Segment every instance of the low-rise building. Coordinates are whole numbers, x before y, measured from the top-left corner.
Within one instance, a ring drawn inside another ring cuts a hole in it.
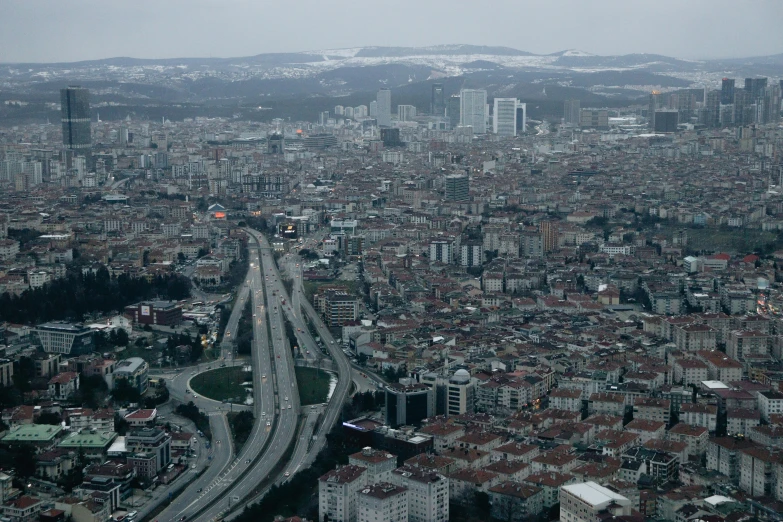
[[[49,381],[49,392],[52,398],[56,400],[68,400],[78,391],[80,382],[79,375],[78,373],[69,371],[60,373],[52,377]]]
[[[701,426],[705,428],[710,432],[714,432],[716,428],[718,408],[716,405],[692,403],[682,404],[679,417],[680,421],[693,426]]]
[[[706,451],[708,436],[708,432],[707,428],[700,426],[694,426],[680,422],[671,428],[667,434],[667,439],[674,441],[683,442],[687,444],[687,452],[690,457],[697,457],[703,455]]]
[[[520,482],[506,481],[489,489],[489,493],[491,509],[490,514],[495,519],[513,522],[521,522],[534,519],[543,511],[543,490],[538,487]]]
[[[595,522],[601,515],[606,514],[611,517],[631,514],[632,507],[629,499],[593,482],[586,482],[562,486],[560,492],[560,520],[564,522]]]

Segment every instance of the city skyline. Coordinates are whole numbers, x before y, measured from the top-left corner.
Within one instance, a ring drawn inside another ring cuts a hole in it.
[[[411,19],[407,32],[394,31],[393,18],[373,15],[379,8],[365,7],[371,24],[357,25],[348,17],[334,16],[349,5],[341,0],[328,6],[312,2],[300,6],[304,16],[293,16],[283,5],[258,5],[240,0],[227,5],[205,1],[185,3],[177,0],[161,5],[143,1],[120,5],[84,0],[66,5],[46,4],[39,1],[8,3],[0,27],[0,63],[42,62],[65,62],[126,56],[152,59],[202,57],[238,57],[275,52],[298,52],[371,46],[424,46],[465,43],[505,46],[536,54],[550,54],[571,48],[598,55],[646,53],[693,59],[733,58],[774,55],[783,52],[783,36],[774,25],[783,17],[783,4],[770,1],[757,2],[754,10],[737,10],[727,1],[695,1],[684,4],[670,0],[647,5],[610,0],[598,6],[567,0],[526,7],[501,0],[493,9],[475,12],[469,19],[438,1],[423,5],[404,0],[398,6],[398,10],[414,9],[422,15]],[[467,37],[470,27],[492,27],[491,39]],[[725,38],[738,28],[753,25],[755,38]],[[528,20],[557,21],[555,32],[547,23],[524,23]],[[584,26],[606,27],[607,31],[583,31]],[[333,30],[321,31],[325,19]],[[676,9],[680,16],[670,17],[670,9]],[[667,38],[657,38],[664,28]],[[213,23],[224,16],[227,23]],[[275,24],[264,24],[271,17]]]

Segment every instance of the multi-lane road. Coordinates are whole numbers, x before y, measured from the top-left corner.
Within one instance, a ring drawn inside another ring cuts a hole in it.
[[[294,437],[297,416],[299,411],[298,398],[293,387],[293,363],[291,355],[282,342],[282,317],[274,296],[265,295],[265,277],[262,271],[262,262],[270,263],[271,255],[255,246],[249,249],[250,267],[246,280],[235,304],[235,309],[239,315],[246,299],[251,299],[253,311],[253,346],[251,359],[254,388],[254,400],[253,409],[256,421],[249,437],[238,456],[216,477],[205,486],[198,487],[194,484],[181,494],[157,519],[161,522],[169,522],[194,519],[207,520],[215,518],[242,499],[250,495],[259,482],[265,478],[278,462]],[[225,332],[235,333],[238,320],[233,313]],[[223,350],[234,350],[231,346],[224,337]]]
[[[269,476],[283,459],[295,437],[300,407],[295,378],[293,358],[285,338],[279,279],[270,269],[275,267],[271,251],[258,232],[249,231],[253,245],[250,249],[251,265],[249,277],[250,297],[253,303],[254,351],[254,360],[260,359],[261,366],[254,368],[254,383],[260,377],[261,400],[262,406],[256,409],[256,422],[253,433],[259,430],[263,435],[256,440],[246,442],[238,461],[248,466],[232,477],[232,482],[223,496],[205,509],[201,506],[196,512],[199,520],[212,520],[224,514],[229,510],[238,508],[245,499],[253,496],[258,485]]]
[[[259,484],[270,478],[268,484],[284,482],[293,474],[309,466],[323,447],[327,434],[338,420],[344,402],[350,390],[351,368],[348,359],[306,299],[302,299],[301,274],[296,274],[293,297],[288,298],[267,240],[257,231],[247,230],[250,237],[250,266],[245,283],[240,290],[221,345],[224,361],[233,356],[232,336],[236,334],[239,318],[247,300],[251,300],[253,313],[253,337],[252,364],[255,402],[253,406],[256,422],[248,440],[237,457],[225,464],[213,457],[213,467],[187,488],[156,520],[163,522],[190,520],[210,521],[235,516],[243,505],[258,499],[265,491],[258,491]],[[303,355],[313,358],[320,357],[320,350],[310,333],[306,318],[312,323],[334,361],[340,378],[328,404],[300,409],[292,352],[285,334],[284,313],[294,328]],[[182,385],[189,377],[182,375],[170,377],[178,399],[188,399]],[[229,433],[213,435],[213,440],[222,440],[230,455]],[[222,406],[199,396],[198,400],[213,411]],[[296,437],[301,413],[303,419],[302,429]],[[221,419],[225,420],[224,412],[215,412]],[[282,466],[288,450],[291,454]]]

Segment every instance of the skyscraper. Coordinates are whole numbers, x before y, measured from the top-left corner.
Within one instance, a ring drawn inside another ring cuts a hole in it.
[[[517,116],[516,119],[516,130],[517,134],[526,132],[526,103],[521,103],[517,102],[516,109]]]
[[[650,130],[654,130],[655,126],[655,112],[660,109],[663,108],[664,104],[663,95],[658,91],[652,91],[649,98],[648,113],[647,113]]]
[[[460,105],[460,125],[472,127],[474,134],[486,134],[487,131],[486,118],[487,91],[482,89],[462,89],[460,95],[461,102]]]
[[[391,91],[387,88],[383,88],[378,91],[376,100],[377,102],[377,118],[378,126],[385,127],[391,126]]]
[[[720,103],[726,105],[734,103],[735,87],[735,79],[724,78],[722,79],[721,98]]]
[[[764,96],[767,85],[767,78],[746,78],[745,81],[744,90],[750,94],[752,101],[756,101]]]
[[[572,125],[579,125],[580,121],[580,100],[576,99],[571,99],[564,102],[564,123]]]
[[[720,126],[720,109],[721,91],[713,90],[707,93],[706,107],[707,111],[707,115],[705,123],[707,127],[716,127]]]
[[[514,98],[494,98],[493,121],[493,132],[500,136],[516,136],[517,126],[517,107],[519,104],[518,100]]]
[[[447,116],[449,120],[450,126],[452,129],[458,126],[461,120],[460,114],[461,98],[457,95],[453,95],[448,99],[447,112]]]
[[[734,125],[741,126],[753,122],[753,119],[750,115],[749,107],[752,105],[750,92],[744,90],[735,90],[734,113],[733,121]]]
[[[779,85],[773,85],[766,87],[765,91],[763,113],[763,123],[767,124],[774,123],[778,123],[780,119],[781,97],[781,90]]]
[[[443,87],[443,83],[433,83],[432,87],[431,96],[431,100],[430,111],[431,115],[436,116],[445,116],[445,101]]]
[[[74,150],[84,150],[91,148],[91,128],[89,90],[78,86],[72,86],[61,90],[61,117],[64,148]]]

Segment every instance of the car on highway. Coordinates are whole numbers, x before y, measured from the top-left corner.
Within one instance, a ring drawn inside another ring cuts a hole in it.
[[[271,422],[269,421],[267,421],[266,425],[267,427],[271,426]]]
[[[285,472],[284,475],[285,477],[289,477],[290,475],[290,473],[289,472]]]
[[[262,374],[262,378],[266,378],[266,374]]]

